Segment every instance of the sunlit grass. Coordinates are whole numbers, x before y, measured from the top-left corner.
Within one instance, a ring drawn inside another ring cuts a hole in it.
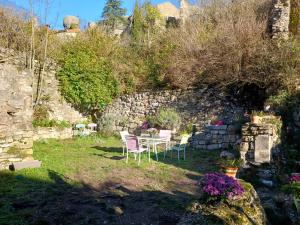
[[[214,162],[220,152],[216,151],[210,152],[188,150],[186,160],[178,162],[177,158],[174,153],[172,159],[168,154],[168,158],[164,159],[162,150],[159,154],[159,161],[157,162],[153,153],[151,158],[151,162],[148,162],[148,154],[142,156],[140,167],[131,154],[127,165],[126,160],[122,155],[122,148],[120,140],[115,137],[104,138],[99,136],[92,136],[90,137],[84,137],[71,140],[45,140],[34,143],[34,158],[42,161],[42,167],[35,169],[26,169],[21,171],[11,172],[0,172],[0,224],[30,224],[31,216],[39,206],[40,202],[44,202],[41,205],[56,201],[56,195],[64,195],[65,189],[70,189],[74,192],[79,192],[84,187],[90,187],[100,192],[100,194],[105,191],[108,185],[118,184],[135,193],[153,193],[154,199],[150,198],[148,204],[152,207],[160,207],[172,209],[183,209],[193,198],[197,198],[197,181],[204,172],[217,170],[218,168]],[[113,194],[121,196],[128,196],[128,194],[120,191]],[[186,193],[179,198],[176,198],[174,193]],[[167,193],[172,195],[163,198],[161,193]]]

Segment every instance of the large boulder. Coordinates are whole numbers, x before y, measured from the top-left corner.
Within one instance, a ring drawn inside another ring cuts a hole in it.
[[[63,21],[63,25],[65,29],[76,29],[80,28],[80,19],[78,17],[74,16],[65,16]]]
[[[244,182],[240,180],[244,187],[245,192],[242,198],[238,200],[221,203],[209,204],[201,201],[197,201],[192,204],[190,208],[190,212],[183,216],[178,224],[179,225],[217,225],[221,224],[226,225],[263,225],[267,224],[267,219],[259,198],[256,192],[252,186],[248,183]]]

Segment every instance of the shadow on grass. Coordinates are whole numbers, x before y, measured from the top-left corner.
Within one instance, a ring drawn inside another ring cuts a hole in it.
[[[87,224],[107,224],[111,225],[116,224],[147,224],[170,225],[176,224],[185,212],[187,206],[194,200],[193,196],[182,192],[166,193],[158,191],[142,191],[138,192],[130,190],[120,184],[116,184],[108,181],[98,189],[93,188],[87,184],[81,183],[76,183],[64,176],[53,171],[49,170],[48,173],[49,181],[34,179],[21,175],[16,175],[10,172],[0,172],[0,224],[11,225],[48,225],[52,225],[62,224],[66,225]]]

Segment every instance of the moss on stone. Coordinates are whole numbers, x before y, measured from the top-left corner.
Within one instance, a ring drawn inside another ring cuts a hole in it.
[[[263,225],[267,223],[266,216],[263,208],[260,203],[259,199],[256,192],[251,184],[241,181],[242,184],[245,190],[245,194],[240,199],[213,204],[209,204],[198,201],[193,203],[189,214],[182,218],[181,222],[178,224],[182,225],[189,224],[189,225],[198,224],[207,224],[242,225],[253,225],[251,224]]]

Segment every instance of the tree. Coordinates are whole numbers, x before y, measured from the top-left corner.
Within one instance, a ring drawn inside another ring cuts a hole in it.
[[[139,44],[141,43],[142,36],[143,34],[144,20],[142,11],[138,3],[138,1],[136,1],[133,14],[133,22],[131,31],[132,37],[135,42]]]
[[[124,17],[126,13],[126,9],[125,9],[121,7],[122,1],[120,0],[107,0],[106,4],[103,10],[102,16],[104,20],[104,23],[110,31],[114,31],[117,25],[121,23],[124,23],[125,21]]]
[[[155,28],[159,25],[161,20],[161,16],[159,12],[156,7],[153,6],[149,1],[145,1],[143,5],[141,6],[140,7],[137,1],[136,2],[133,14],[132,36],[134,41],[136,41],[138,44],[147,43],[147,45],[150,49],[151,43],[151,34],[155,33]]]

